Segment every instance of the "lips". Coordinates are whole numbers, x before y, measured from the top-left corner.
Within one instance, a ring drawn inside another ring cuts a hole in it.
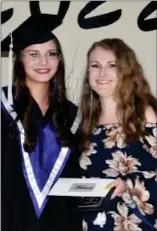
[[[107,84],[113,81],[109,80],[97,80],[97,83],[100,84]]]
[[[36,72],[40,74],[46,74],[51,70],[49,69],[35,69]]]

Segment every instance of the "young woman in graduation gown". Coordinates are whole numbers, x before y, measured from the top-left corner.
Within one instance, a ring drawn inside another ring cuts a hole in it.
[[[79,177],[77,152],[75,148],[75,141],[73,131],[75,130],[74,123],[77,112],[76,106],[66,99],[66,95],[64,75],[64,59],[60,44],[56,36],[46,29],[46,25],[42,25],[42,18],[31,18],[13,39],[14,60],[13,79],[13,88],[2,88],[2,111],[1,115],[2,119],[2,148],[1,152],[2,170],[2,231],[75,231],[80,230],[80,219],[74,211],[77,203],[76,198],[48,196],[50,189],[58,179],[60,177]]]

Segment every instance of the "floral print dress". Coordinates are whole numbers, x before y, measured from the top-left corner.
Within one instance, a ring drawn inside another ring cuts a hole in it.
[[[127,144],[124,141],[124,135],[121,124],[117,124],[99,125],[95,127],[91,137],[89,150],[83,152],[80,158],[80,165],[82,176],[88,178],[92,177],[105,178],[114,178],[121,177],[126,184],[127,188],[122,197],[117,197],[111,200],[104,209],[98,211],[94,211],[86,213],[84,215],[83,227],[84,231],[136,231],[150,231],[157,230],[157,123],[147,123],[146,128],[147,134],[144,139],[140,139],[138,142],[134,142]]]

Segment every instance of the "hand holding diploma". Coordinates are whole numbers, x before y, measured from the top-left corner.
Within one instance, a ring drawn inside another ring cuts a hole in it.
[[[118,178],[111,183],[106,186],[109,187],[111,189],[115,188],[113,193],[111,197],[111,199],[113,199],[117,196],[121,197],[125,191],[126,189],[126,187],[123,181],[119,178]]]

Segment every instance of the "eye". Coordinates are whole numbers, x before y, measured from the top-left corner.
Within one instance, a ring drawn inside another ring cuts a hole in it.
[[[60,54],[56,51],[51,51],[47,53],[47,56],[54,57],[58,57],[59,55]]]
[[[29,56],[34,58],[37,57],[38,57],[38,53],[36,52],[32,52],[28,54]]]
[[[114,68],[116,66],[113,62],[112,64],[109,64],[109,67]]]
[[[99,65],[97,64],[91,64],[91,68],[99,68]]]

